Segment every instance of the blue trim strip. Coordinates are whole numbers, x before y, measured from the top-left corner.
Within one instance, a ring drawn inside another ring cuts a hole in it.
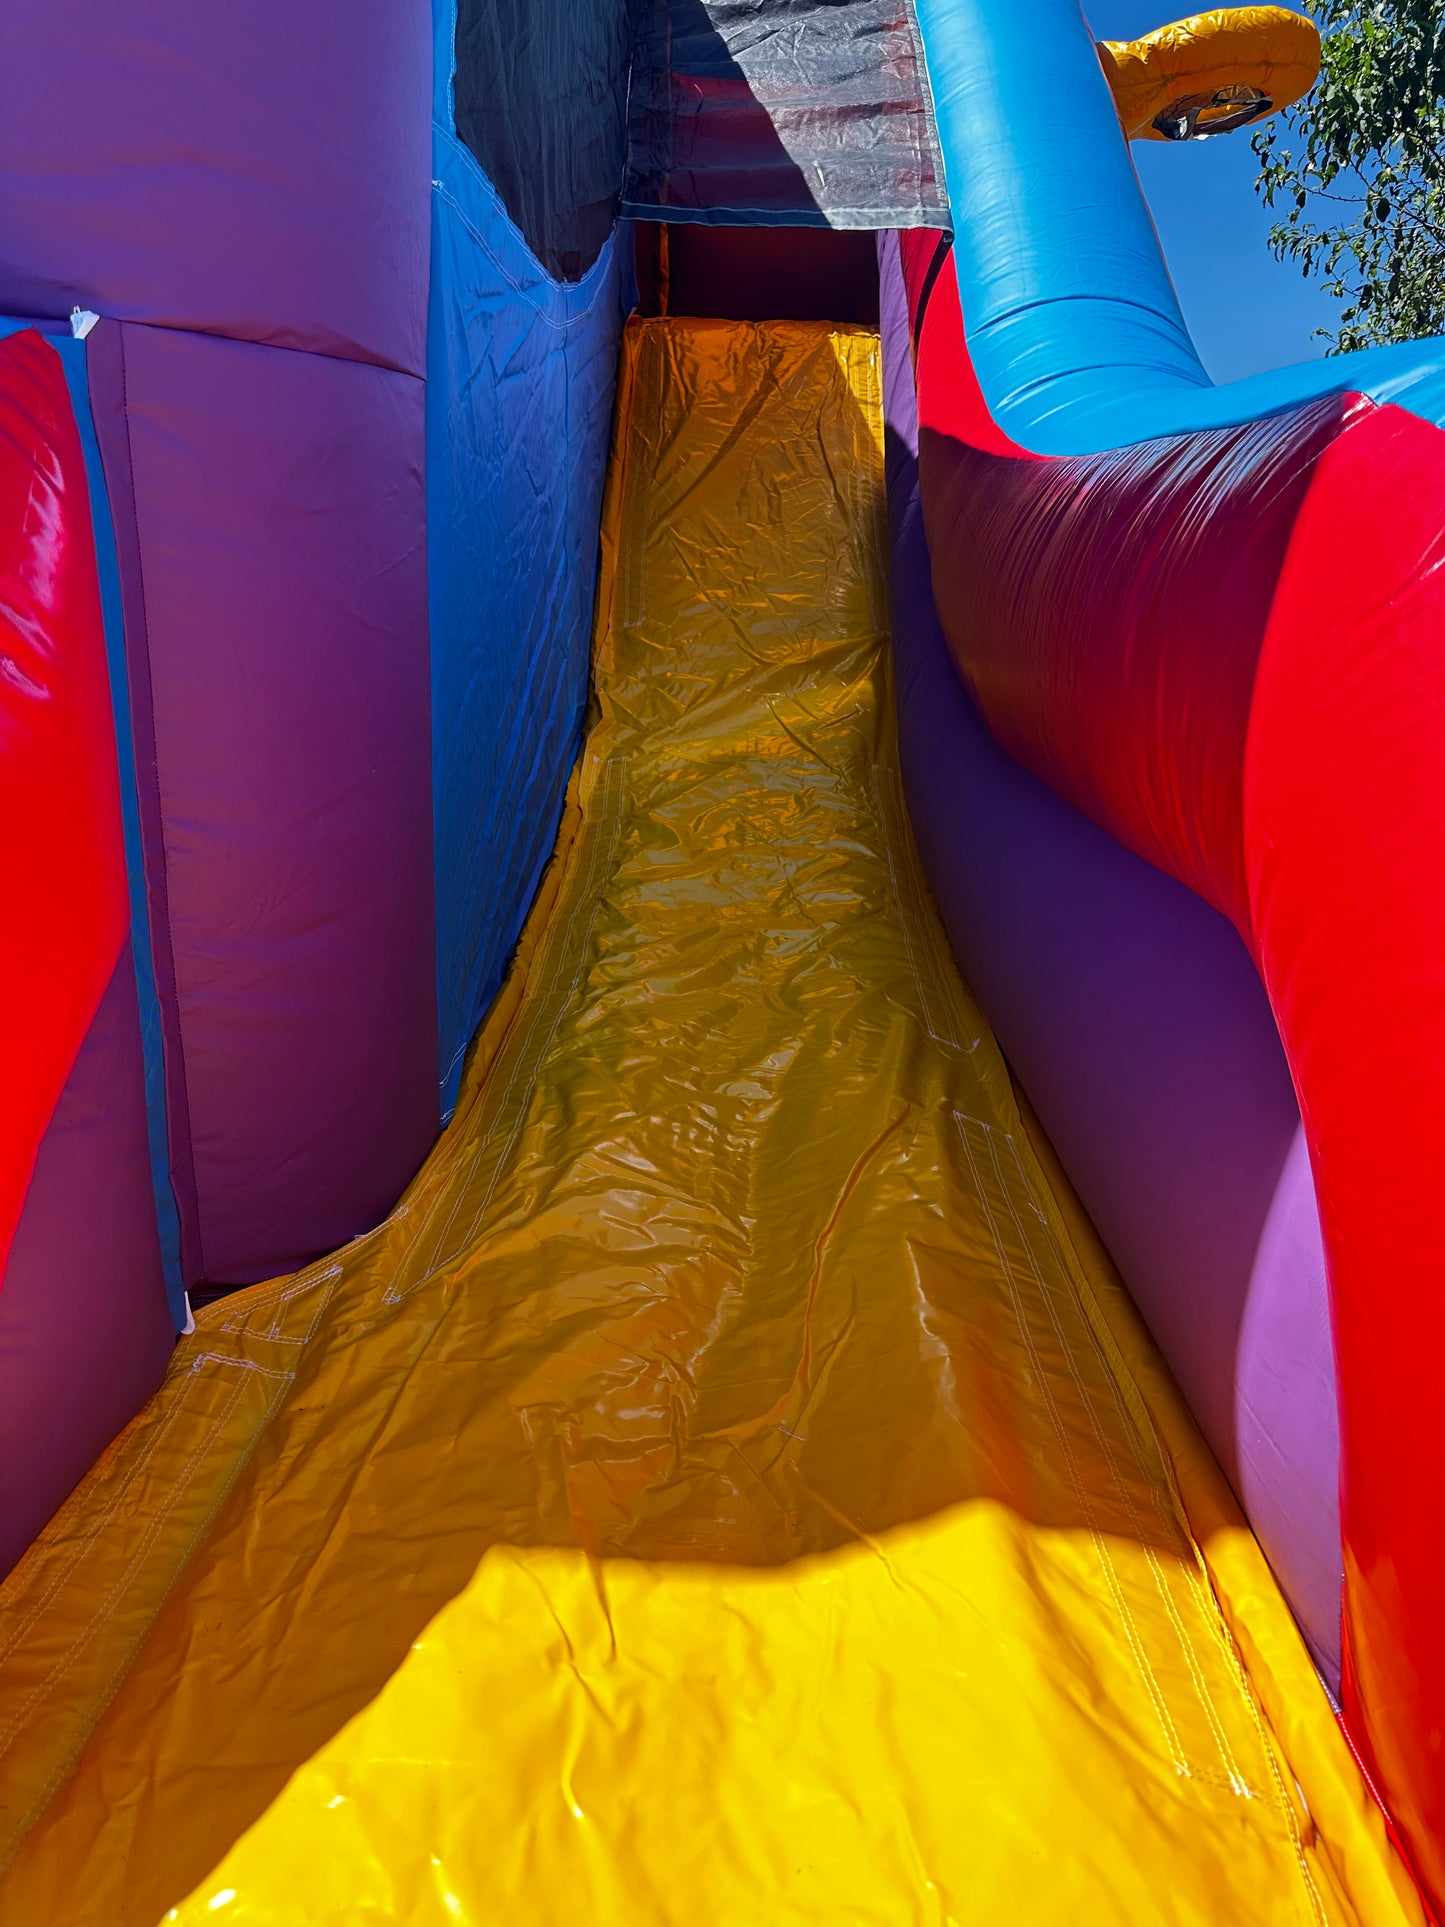
[[[1445,340],[1376,348],[1218,386],[1210,382],[1187,331],[1079,0],[916,0],[953,209],[960,294],[975,365],[986,400],[1000,426],[1021,445],[1049,455],[1090,454],[1156,437],[1247,422],[1326,395],[1355,391],[1445,426]]]
[[[108,664],[114,708],[123,829],[131,910],[132,941],[143,1044],[149,1145],[162,1263],[169,1306],[177,1333],[185,1328],[188,1316],[181,1263],[179,1217],[170,1179],[160,1008],[153,968],[150,927],[143,863],[133,735],[123,629],[119,570],[105,478],[90,406],[84,342],[58,334],[48,336],[61,357],[84,450],[89,485]]]

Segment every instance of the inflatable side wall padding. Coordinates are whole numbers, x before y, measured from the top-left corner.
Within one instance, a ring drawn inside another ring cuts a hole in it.
[[[174,1325],[161,1267],[147,1126],[145,1076],[133,960],[126,945],[38,1149],[23,1209],[0,1280],[0,1575],[11,1567],[92,1463],[159,1385],[172,1352]]]
[[[555,837],[567,774],[577,754],[585,706],[600,512],[622,319],[624,241],[609,238],[576,282],[555,281],[544,269],[452,122],[463,74],[453,74],[453,14],[446,3],[438,6],[432,200],[433,232],[427,397],[427,472],[441,1113],[452,1113],[467,1047],[499,984]],[[592,35],[567,32],[558,46],[543,36],[519,40],[506,85],[547,108],[533,139],[559,141],[566,112],[583,84]],[[589,224],[574,198],[595,193],[580,159],[570,198],[553,192],[550,251],[575,257]],[[612,101],[618,150],[626,98]],[[472,9],[474,53],[481,17]]]
[[[1440,504],[1445,498],[1445,347],[1434,341],[1340,357],[1217,389],[1210,385],[1185,331],[1097,56],[1073,0],[998,7],[987,0],[919,0],[959,243],[937,275],[919,346],[921,492],[939,614],[954,658],[994,738],[1066,799],[1235,921],[1264,981],[1298,1096],[1324,1234],[1338,1370],[1344,1582],[1342,1693],[1346,1722],[1429,1889],[1445,1893],[1445,1657],[1436,1622],[1445,1568],[1437,1422],[1445,1200],[1437,1163],[1445,1129],[1445,768],[1437,750],[1445,722]],[[1067,114],[1032,113],[1039,98],[1068,102]]]
[[[170,1148],[186,1284],[235,1285],[285,1270],[374,1222],[415,1169],[437,1129],[437,1047],[424,482],[424,394],[430,167],[428,16],[415,0],[364,23],[337,6],[184,16],[146,1],[124,21],[88,3],[18,22],[0,89],[0,161],[11,184],[0,300],[15,311],[63,318],[76,305],[104,317],[87,341],[92,401],[116,525],[153,949],[166,1055]]]
[[[92,338],[92,396],[117,522],[134,715],[149,753],[140,759],[153,929],[184,1100],[170,1110],[189,1278],[234,1285],[282,1272],[354,1235],[383,1215],[424,1155],[436,1129],[435,970],[426,599],[423,383],[391,369],[176,330],[103,322]]]
[[[137,0],[122,12],[100,0],[78,0],[64,9],[31,9],[11,17],[0,89],[0,174],[6,182],[5,250],[0,263],[0,313],[65,317],[75,305],[107,317],[307,351],[419,375],[424,373],[431,42],[427,0],[406,0],[361,14],[342,0],[259,0],[246,11],[176,9],[160,0]]]
[[[11,1158],[15,1236],[0,1300],[7,1473],[0,1491],[0,1552],[8,1564],[158,1380],[187,1297],[286,1271],[383,1217],[434,1139],[470,1037],[502,975],[553,837],[585,703],[596,538],[622,307],[621,257],[611,241],[577,287],[549,278],[450,126],[451,14],[442,8],[436,128],[428,135],[430,23],[414,9],[368,24],[323,7],[268,40],[263,22],[130,20],[123,35],[92,11],[25,23],[5,77],[0,152],[11,180],[2,297],[57,336],[40,349],[58,395],[69,380],[88,473],[122,784],[116,915],[128,882],[133,959],[108,958],[88,1031],[28,1027],[55,1059],[25,1154]],[[79,306],[93,317],[75,341],[64,318]]]
[[[0,740],[0,812],[11,829],[0,852],[0,898],[10,936],[0,956],[0,1006],[6,1014],[6,1098],[0,1125],[0,1573],[9,1567],[111,1437],[161,1381],[174,1331],[162,1267],[136,976],[131,954],[125,816],[85,432],[83,384],[73,388],[57,345],[33,330],[0,329],[0,565]]]

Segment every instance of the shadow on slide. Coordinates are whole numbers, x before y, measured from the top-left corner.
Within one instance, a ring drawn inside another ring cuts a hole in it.
[[[859,328],[654,320],[629,327],[605,529],[593,723],[553,863],[510,980],[476,1049],[456,1120],[388,1224],[307,1271],[208,1308],[155,1400],[93,1471],[3,1590],[4,1926],[225,1922],[829,1922],[1351,1922],[1365,1918],[1303,1801],[1218,1606],[1145,1399],[1096,1295],[1108,1282],[1022,1124],[1002,1059],[952,966],[916,871],[896,778],[887,679],[878,337]],[[1261,1610],[1294,1638],[1266,1583]]]

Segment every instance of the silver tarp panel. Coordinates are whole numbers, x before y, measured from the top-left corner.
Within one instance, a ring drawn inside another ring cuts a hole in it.
[[[876,228],[949,225],[943,171],[912,0],[644,0],[632,71],[623,213],[637,218],[728,223]]]

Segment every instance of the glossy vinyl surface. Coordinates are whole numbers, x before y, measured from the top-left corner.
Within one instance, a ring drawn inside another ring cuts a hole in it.
[[[126,944],[43,1137],[0,1286],[0,1573],[9,1569],[98,1456],[159,1386],[173,1350],[175,1327],[167,1300],[157,1234],[135,976],[130,945]]]
[[[0,1593],[8,1642],[0,1683],[6,1794],[0,1921],[303,1923],[779,1922],[1397,1923],[1420,1920],[1266,1570],[1012,1088],[993,1040],[951,968],[915,871],[895,770],[886,669],[878,338],[822,325],[644,321],[629,328],[605,536],[594,721],[543,898],[470,1066],[456,1120],[389,1224],[308,1270],[205,1311],[163,1389]]]
[[[6,935],[0,946],[0,1057],[4,1064],[4,1101],[0,1108],[0,1276],[20,1216],[42,1138],[119,961],[130,924],[114,730],[84,454],[60,357],[35,331],[23,328],[0,341],[0,825],[0,904]]]
[[[1201,897],[1126,847],[997,746],[966,690],[938,621],[919,494],[916,388],[899,236],[881,244],[894,650],[901,772],[921,860],[956,958],[1207,1440],[1234,1486],[1332,1691],[1339,1693],[1342,1571],[1336,1371],[1322,1238],[1297,1101],[1268,997],[1240,933]],[[967,365],[929,358],[930,391]]]
[[[1257,90],[1276,111],[1290,106],[1313,86],[1320,69],[1320,37],[1313,20],[1277,5],[1214,8],[1160,28],[1131,42],[1100,42],[1099,55],[1126,133],[1131,139],[1169,139],[1156,124],[1160,116],[1184,100],[1207,99],[1224,89]]]
[[[455,1105],[467,1049],[499,987],[557,833],[567,779],[578,752],[587,698],[597,539],[622,317],[622,235],[610,240],[577,284],[556,282],[539,262],[450,121],[450,39],[439,30],[437,119],[434,126],[433,236],[426,406],[426,537],[436,895],[439,1110],[444,1122]],[[560,100],[542,138],[567,139]]]
[[[1017,447],[994,411],[959,301],[963,278],[942,245],[914,235],[899,243],[915,290],[922,499],[937,607],[954,659],[994,738],[1079,810],[1233,918],[1264,981],[1300,1103],[1328,1270],[1339,1391],[1344,1588],[1342,1682],[1346,1719],[1429,1891],[1445,1896],[1445,1782],[1438,1739],[1445,1721],[1445,1655],[1436,1624],[1445,1553],[1437,1506],[1436,1359],[1445,1203],[1436,1174],[1445,1133],[1445,895],[1445,776],[1437,751],[1445,710],[1445,674],[1437,642],[1445,616],[1445,432],[1407,409],[1344,392],[1229,428],[1201,428],[1098,453],[1044,458]],[[1282,1226],[1298,1264],[1308,1251]]]
[[[116,523],[152,935],[167,1050],[169,1129],[188,1285],[252,1283],[305,1262],[380,1221],[424,1158],[438,1130],[437,1007],[423,382],[382,367],[192,332],[102,321],[87,344],[97,430]]]
[[[622,212],[634,218],[763,226],[875,229],[947,221],[947,199],[912,0],[640,0],[628,106],[628,148]]]

